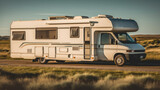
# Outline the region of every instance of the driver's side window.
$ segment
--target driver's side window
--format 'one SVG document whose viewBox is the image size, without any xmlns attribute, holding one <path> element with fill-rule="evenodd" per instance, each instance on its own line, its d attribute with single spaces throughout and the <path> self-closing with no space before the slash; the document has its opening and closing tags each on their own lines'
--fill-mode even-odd
<svg viewBox="0 0 160 90">
<path fill-rule="evenodd" d="M 107 33 L 102 33 L 101 36 L 101 45 L 111 45 L 115 44 L 115 40 L 111 34 Z"/>
</svg>

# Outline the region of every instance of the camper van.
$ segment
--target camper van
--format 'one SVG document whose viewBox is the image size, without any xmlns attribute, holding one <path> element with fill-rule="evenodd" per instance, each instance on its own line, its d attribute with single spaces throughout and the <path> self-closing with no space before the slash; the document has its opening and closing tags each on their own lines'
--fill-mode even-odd
<svg viewBox="0 0 160 90">
<path fill-rule="evenodd" d="M 42 64 L 46 64 L 49 61 L 65 62 L 66 61 L 114 61 L 115 65 L 122 66 L 127 62 L 136 63 L 142 59 L 144 59 L 146 56 L 144 47 L 143 47 L 130 37 L 126 32 L 134 32 L 138 31 L 138 26 L 135 20 L 129 19 L 114 18 L 113 16 L 109 15 L 99 15 L 91 18 L 84 16 L 57 16 L 51 17 L 47 20 L 43 19 L 41 20 L 23 21 L 13 21 L 11 25 L 10 36 L 11 50 L 10 54 L 12 58 L 16 58 L 33 59 L 33 61 L 37 61 Z"/>
</svg>

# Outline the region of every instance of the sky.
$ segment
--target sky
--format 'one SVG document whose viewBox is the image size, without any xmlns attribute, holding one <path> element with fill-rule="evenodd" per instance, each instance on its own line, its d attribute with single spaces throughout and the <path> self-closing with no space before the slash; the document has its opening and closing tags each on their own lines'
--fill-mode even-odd
<svg viewBox="0 0 160 90">
<path fill-rule="evenodd" d="M 2 36 L 6 35 L 10 35 L 10 26 L 13 20 L 14 21 L 33 20 L 44 19 L 48 19 L 49 16 L 63 16 L 67 15 L 74 16 L 90 16 L 88 17 L 97 16 L 98 14 L 102 14 L 111 15 L 117 18 L 128 19 L 133 19 L 138 22 L 139 27 L 139 31 L 130 34 L 160 34 L 160 0 L 0 0 L 0 35 Z"/>
</svg>

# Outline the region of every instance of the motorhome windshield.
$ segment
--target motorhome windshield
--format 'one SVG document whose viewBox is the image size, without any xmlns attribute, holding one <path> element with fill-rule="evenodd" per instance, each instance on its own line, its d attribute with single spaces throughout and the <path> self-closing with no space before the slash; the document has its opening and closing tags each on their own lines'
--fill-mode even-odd
<svg viewBox="0 0 160 90">
<path fill-rule="evenodd" d="M 135 44 L 136 42 L 126 33 L 114 33 L 118 40 L 123 43 L 126 44 Z"/>
</svg>

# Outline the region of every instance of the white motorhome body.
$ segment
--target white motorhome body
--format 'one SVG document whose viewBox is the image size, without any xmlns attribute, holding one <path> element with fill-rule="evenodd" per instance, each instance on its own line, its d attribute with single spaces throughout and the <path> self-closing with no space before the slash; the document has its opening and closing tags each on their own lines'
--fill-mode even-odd
<svg viewBox="0 0 160 90">
<path fill-rule="evenodd" d="M 40 61 L 42 63 L 46 63 L 47 60 L 53 60 L 60 61 L 64 60 L 77 61 L 85 61 L 106 60 L 112 60 L 112 61 L 116 59 L 115 58 L 119 59 L 115 62 L 116 64 L 120 63 L 124 64 L 123 60 L 121 59 L 129 60 L 131 56 L 132 57 L 145 58 L 145 49 L 140 45 L 134 42 L 133 41 L 126 32 L 134 32 L 138 30 L 138 26 L 136 22 L 134 20 L 128 19 L 116 19 L 111 16 L 107 15 L 98 15 L 100 16 L 89 18 L 85 16 L 78 16 L 74 17 L 70 16 L 58 17 L 50 17 L 49 20 L 45 20 L 23 21 L 13 21 L 11 25 L 11 33 L 10 37 L 11 45 L 11 57 L 14 58 L 35 59 Z M 129 43 L 123 42 L 123 39 L 129 40 L 128 39 L 132 41 Z M 120 59 L 122 58 L 117 58 L 118 55 L 124 58 Z"/>
</svg>

